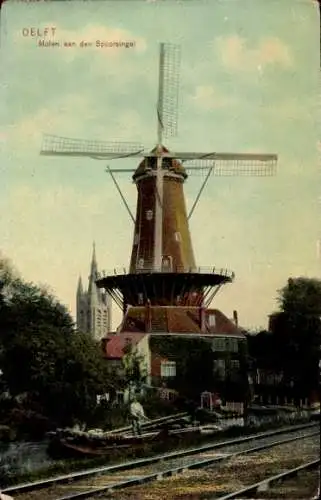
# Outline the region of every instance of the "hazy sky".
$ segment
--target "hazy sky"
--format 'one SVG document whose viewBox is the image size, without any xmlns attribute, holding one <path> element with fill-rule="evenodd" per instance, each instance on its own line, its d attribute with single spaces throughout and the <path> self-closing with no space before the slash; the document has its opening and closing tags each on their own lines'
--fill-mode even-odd
<svg viewBox="0 0 321 500">
<path fill-rule="evenodd" d="M 235 271 L 237 280 L 219 293 L 214 304 L 229 316 L 237 308 L 241 324 L 248 326 L 265 326 L 268 314 L 276 307 L 275 297 L 289 276 L 319 276 L 320 266 L 317 257 L 320 201 L 318 152 L 319 54 L 319 22 L 316 2 L 300 0 L 142 1 L 103 1 L 7 3 L 1 11 L 1 104 L 2 139 L 0 200 L 1 206 L 0 232 L 2 253 L 9 257 L 27 280 L 49 284 L 57 297 L 75 313 L 75 292 L 79 273 L 87 281 L 93 241 L 95 239 L 99 269 L 128 266 L 133 236 L 133 225 L 101 161 L 39 156 L 43 133 L 87 139 L 138 141 L 151 148 L 156 142 L 156 104 L 159 42 L 180 43 L 182 54 L 179 106 L 179 135 L 165 144 L 172 149 L 187 151 L 267 152 L 279 154 L 277 176 L 268 178 L 212 177 L 191 220 L 191 231 L 198 265 L 227 267 Z M 202 177 L 189 177 L 185 187 L 187 202 L 190 207 L 202 182 Z M 130 178 L 123 175 L 118 180 L 134 212 L 136 192 Z M 60 42 L 60 47 L 38 47 L 39 37 L 26 36 L 38 29 L 40 35 L 46 27 L 50 29 L 46 39 Z M 135 48 L 96 48 L 96 41 L 135 41 Z M 113 161 L 113 167 L 136 167 L 138 159 Z M 93 47 L 80 48 L 80 41 L 93 42 Z M 77 42 L 77 47 L 64 47 L 63 42 Z M 121 316 L 115 311 L 115 326 Z"/>
</svg>

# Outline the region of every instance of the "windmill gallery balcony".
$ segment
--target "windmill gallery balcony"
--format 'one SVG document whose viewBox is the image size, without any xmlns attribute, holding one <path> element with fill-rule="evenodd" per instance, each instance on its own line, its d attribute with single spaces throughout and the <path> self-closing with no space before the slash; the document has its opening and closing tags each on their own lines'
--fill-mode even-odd
<svg viewBox="0 0 321 500">
<path fill-rule="evenodd" d="M 174 268 L 163 267 L 161 271 L 157 272 L 151 267 L 145 265 L 142 269 L 137 269 L 135 273 L 128 272 L 126 268 L 114 269 L 108 272 L 104 271 L 98 274 L 96 283 L 99 288 L 104 288 L 114 299 L 119 306 L 124 308 L 128 305 L 139 306 L 146 304 L 148 302 L 152 305 L 200 306 L 209 304 L 222 285 L 233 281 L 235 276 L 233 272 L 226 269 L 213 267 L 178 268 Z"/>
</svg>

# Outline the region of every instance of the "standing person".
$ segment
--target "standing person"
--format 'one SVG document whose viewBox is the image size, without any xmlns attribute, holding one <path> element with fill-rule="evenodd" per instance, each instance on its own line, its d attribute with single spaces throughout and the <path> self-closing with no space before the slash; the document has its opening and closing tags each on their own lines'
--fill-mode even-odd
<svg viewBox="0 0 321 500">
<path fill-rule="evenodd" d="M 145 415 L 144 410 L 142 406 L 137 399 L 138 398 L 134 398 L 131 403 L 130 406 L 130 417 L 132 425 L 132 428 L 134 436 L 139 435 L 141 435 L 141 429 L 140 425 L 142 420 L 148 420 L 148 419 Z"/>
</svg>

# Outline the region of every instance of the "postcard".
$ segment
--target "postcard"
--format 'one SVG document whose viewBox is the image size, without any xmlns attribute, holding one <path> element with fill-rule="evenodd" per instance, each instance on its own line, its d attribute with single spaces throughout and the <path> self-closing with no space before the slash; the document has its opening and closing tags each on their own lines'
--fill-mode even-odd
<svg viewBox="0 0 321 500">
<path fill-rule="evenodd" d="M 244 415 L 244 405 L 255 398 L 249 395 L 249 374 L 243 370 L 242 389 L 226 393 L 225 374 L 240 373 L 245 334 L 268 330 L 271 315 L 280 309 L 280 291 L 293 277 L 318 278 L 320 273 L 320 73 L 319 4 L 311 0 L 131 0 L 80 1 L 12 0 L 3 3 L 1 14 L 1 216 L 0 220 L 1 262 L 10 262 L 24 280 L 49 290 L 69 311 L 77 329 L 102 343 L 105 357 L 113 360 L 113 366 L 133 375 L 137 366 L 126 363 L 143 359 L 147 362 L 144 382 L 169 402 L 187 388 L 187 409 L 195 417 L 191 390 L 202 408 Z M 126 390 L 90 395 L 93 401 L 119 404 L 131 402 L 130 417 L 134 434 L 141 434 L 140 419 L 147 420 L 128 375 Z M 192 476 L 184 491 L 192 495 L 196 483 Z M 159 489 L 158 497 L 172 498 L 168 489 Z M 259 398 L 259 404 L 272 402 L 270 393 Z M 285 372 L 272 373 L 274 382 L 282 379 Z M 295 396 L 281 393 L 285 405 Z M 315 385 L 299 398 L 308 398 Z M 263 381 L 255 371 L 257 387 Z M 122 434 L 122 447 L 129 437 Z M 281 402 L 277 393 L 272 403 Z M 170 342 L 179 336 L 178 345 Z"/>
</svg>

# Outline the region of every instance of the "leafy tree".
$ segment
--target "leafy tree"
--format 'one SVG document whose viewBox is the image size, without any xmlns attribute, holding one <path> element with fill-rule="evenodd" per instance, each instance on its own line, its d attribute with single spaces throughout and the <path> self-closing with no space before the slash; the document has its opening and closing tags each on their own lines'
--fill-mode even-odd
<svg viewBox="0 0 321 500">
<path fill-rule="evenodd" d="M 283 287 L 279 292 L 278 300 L 281 310 L 287 313 L 296 314 L 296 313 L 314 315 L 321 315 L 321 280 L 308 278 L 302 277 L 298 278 L 289 278 L 286 286 Z"/>
<path fill-rule="evenodd" d="M 116 383 L 108 373 L 99 344 L 85 334 L 76 331 L 71 317 L 65 307 L 45 289 L 30 283 L 25 283 L 3 258 L 0 262 L 0 277 L 1 281 L 0 300 L 0 366 L 3 372 L 3 377 L 12 395 L 27 393 L 30 401 L 37 404 L 43 413 L 60 424 L 70 424 L 74 419 L 85 420 L 90 418 L 96 405 L 96 394 L 107 392 Z"/>
<path fill-rule="evenodd" d="M 282 370 L 285 377 L 284 383 L 294 385 L 294 393 L 299 397 L 305 397 L 317 391 L 318 385 L 318 363 L 320 356 L 321 326 L 321 280 L 302 277 L 297 278 L 290 278 L 285 286 L 279 292 L 278 301 L 282 310 L 270 316 L 270 333 L 264 338 L 258 339 L 262 355 L 261 360 L 261 366 Z M 264 350 L 266 354 L 264 360 Z"/>
<path fill-rule="evenodd" d="M 134 346 L 129 342 L 124 349 L 124 355 L 122 359 L 123 368 L 124 368 L 123 384 L 125 387 L 129 387 L 130 392 L 132 387 L 136 388 L 139 391 L 142 385 L 146 380 L 147 376 L 147 372 L 146 368 L 144 364 L 144 356 L 140 354 Z"/>
</svg>

